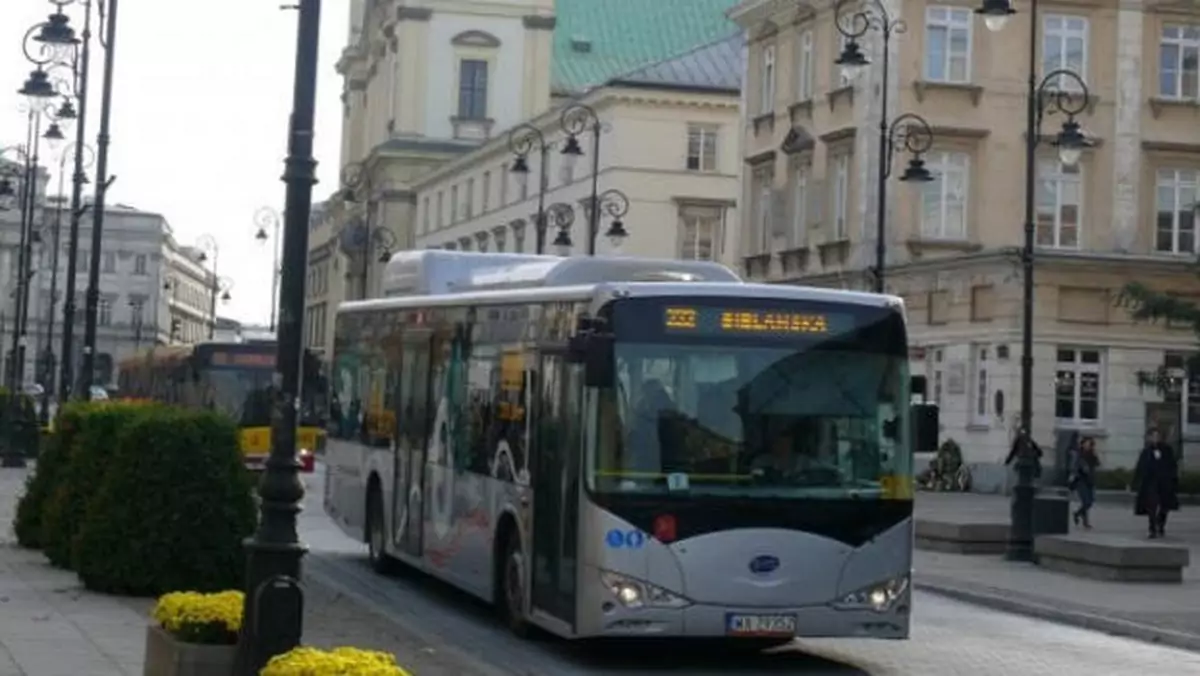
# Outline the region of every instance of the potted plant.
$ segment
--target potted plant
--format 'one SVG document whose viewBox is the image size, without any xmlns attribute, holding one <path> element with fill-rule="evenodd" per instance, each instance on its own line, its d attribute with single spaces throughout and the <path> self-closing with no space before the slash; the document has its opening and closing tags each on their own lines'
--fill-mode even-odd
<svg viewBox="0 0 1200 676">
<path fill-rule="evenodd" d="M 145 653 L 144 676 L 227 676 L 233 672 L 237 639 L 242 624 L 243 594 L 239 591 L 226 591 L 218 593 L 172 592 L 159 598 L 152 615 L 154 621 L 148 626 Z"/>
<path fill-rule="evenodd" d="M 307 647 L 298 647 L 284 654 L 273 657 L 260 672 L 260 676 L 347 676 L 351 675 L 374 676 L 411 676 L 411 674 L 397 664 L 394 656 L 384 652 L 364 650 L 350 647 L 343 647 L 328 651 Z"/>
</svg>

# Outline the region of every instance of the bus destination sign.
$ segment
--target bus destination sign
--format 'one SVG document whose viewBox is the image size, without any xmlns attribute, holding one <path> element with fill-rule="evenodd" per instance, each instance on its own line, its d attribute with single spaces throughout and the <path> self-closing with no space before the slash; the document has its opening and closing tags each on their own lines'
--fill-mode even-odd
<svg viewBox="0 0 1200 676">
<path fill-rule="evenodd" d="M 704 307 L 667 307 L 664 311 L 664 328 L 670 333 L 788 335 L 792 334 L 809 335 L 822 335 L 840 331 L 836 324 L 845 317 L 815 312 L 768 311 Z"/>
<path fill-rule="evenodd" d="M 275 353 L 269 352 L 214 351 L 211 356 L 211 364 L 215 367 L 273 368 L 275 364 Z"/>
</svg>

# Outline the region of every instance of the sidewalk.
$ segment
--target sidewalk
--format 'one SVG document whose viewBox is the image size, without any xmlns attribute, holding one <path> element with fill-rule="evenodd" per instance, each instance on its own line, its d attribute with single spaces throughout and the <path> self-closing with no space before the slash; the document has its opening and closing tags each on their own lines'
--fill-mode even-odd
<svg viewBox="0 0 1200 676">
<path fill-rule="evenodd" d="M 83 589 L 74 573 L 51 567 L 40 552 L 18 548 L 11 527 L 13 513 L 28 470 L 1 469 L 0 474 L 0 676 L 142 676 L 145 633 L 153 600 L 125 598 L 92 593 Z M 395 653 L 401 664 L 419 676 L 468 676 L 480 673 L 417 637 L 407 634 L 395 624 L 336 591 L 305 581 L 305 644 L 325 648 L 349 645 Z M 346 538 L 340 543 L 328 537 L 309 543 L 313 551 L 342 551 L 362 547 Z M 323 513 L 305 513 L 302 519 L 321 519 Z M 320 494 L 320 487 L 306 480 L 308 490 Z"/>
<path fill-rule="evenodd" d="M 914 557 L 915 587 L 982 605 L 1138 639 L 1200 651 L 1200 508 L 1185 509 L 1171 514 L 1166 542 L 1189 546 L 1192 565 L 1184 570 L 1184 584 L 1115 583 L 1091 580 L 1044 570 L 1032 564 L 1009 562 L 998 556 L 968 556 L 920 551 Z M 916 500 L 917 518 L 960 517 L 1008 523 L 1009 519 L 1009 498 L 993 495 L 942 493 L 919 493 Z M 1146 528 L 1144 517 L 1135 517 L 1129 505 L 1098 503 L 1091 514 L 1095 532 L 1126 536 L 1144 541 Z"/>
</svg>

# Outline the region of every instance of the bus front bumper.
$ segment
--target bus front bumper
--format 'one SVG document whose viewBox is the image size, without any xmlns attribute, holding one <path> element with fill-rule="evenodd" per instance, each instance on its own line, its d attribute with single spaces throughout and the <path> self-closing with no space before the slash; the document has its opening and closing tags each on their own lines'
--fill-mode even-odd
<svg viewBox="0 0 1200 676">
<path fill-rule="evenodd" d="M 841 610 L 828 605 L 796 608 L 741 608 L 722 606 L 695 605 L 681 609 L 663 609 L 613 610 L 604 614 L 594 636 L 620 637 L 718 637 L 758 639 L 767 638 L 867 638 L 901 640 L 909 638 L 909 607 L 907 603 L 883 613 L 867 610 Z"/>
</svg>

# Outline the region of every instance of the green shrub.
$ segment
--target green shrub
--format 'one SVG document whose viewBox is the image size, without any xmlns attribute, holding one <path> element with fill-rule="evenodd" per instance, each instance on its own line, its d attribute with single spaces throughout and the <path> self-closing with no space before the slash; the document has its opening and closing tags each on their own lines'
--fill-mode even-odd
<svg viewBox="0 0 1200 676">
<path fill-rule="evenodd" d="M 251 534 L 257 520 L 251 479 L 240 454 L 236 427 L 228 418 L 213 412 L 163 408 L 147 409 L 118 432 L 102 483 L 89 504 L 74 549 L 73 566 L 88 589 L 110 593 L 152 595 L 179 590 L 207 592 L 241 587 L 244 564 L 242 541 Z"/>
<path fill-rule="evenodd" d="M 43 546 L 43 526 L 46 511 L 55 487 L 60 484 L 60 477 L 65 473 L 75 432 L 78 428 L 81 405 L 71 403 L 60 410 L 50 441 L 38 458 L 34 472 L 27 478 L 24 492 L 17 505 L 13 526 L 19 544 L 25 548 L 38 549 Z"/>
<path fill-rule="evenodd" d="M 91 500 L 103 480 L 117 434 L 137 416 L 148 409 L 147 405 L 122 402 L 97 402 L 78 405 L 76 427 L 68 453 L 68 461 L 45 506 L 42 521 L 42 548 L 52 565 L 67 568 L 71 567 L 72 555 L 72 543 L 78 532 Z"/>
</svg>

